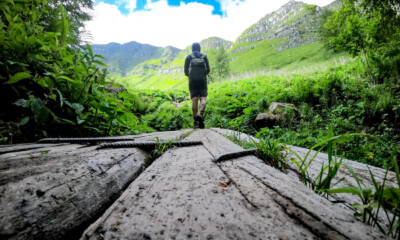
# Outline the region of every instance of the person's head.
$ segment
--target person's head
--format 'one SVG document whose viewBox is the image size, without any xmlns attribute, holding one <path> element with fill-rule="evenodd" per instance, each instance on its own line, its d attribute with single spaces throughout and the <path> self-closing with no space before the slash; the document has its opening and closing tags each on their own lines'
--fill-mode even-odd
<svg viewBox="0 0 400 240">
<path fill-rule="evenodd" d="M 192 46 L 192 52 L 196 52 L 194 51 L 200 52 L 201 50 L 200 44 L 196 42 L 197 43 L 193 43 Z"/>
</svg>

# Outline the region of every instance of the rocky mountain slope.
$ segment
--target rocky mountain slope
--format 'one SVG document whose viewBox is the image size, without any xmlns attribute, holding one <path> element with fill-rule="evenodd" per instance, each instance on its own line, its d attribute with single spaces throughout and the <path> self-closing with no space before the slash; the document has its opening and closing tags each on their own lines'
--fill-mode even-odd
<svg viewBox="0 0 400 240">
<path fill-rule="evenodd" d="M 169 61 L 173 60 L 180 51 L 180 49 L 173 47 L 169 46 L 165 48 L 160 47 L 156 47 L 148 44 L 142 44 L 134 41 L 123 44 L 114 43 L 104 44 L 98 44 L 92 45 L 94 53 L 97 54 L 103 55 L 105 58 L 104 62 L 109 66 L 109 72 L 114 72 L 119 73 L 125 76 L 128 71 L 132 69 L 137 65 L 141 63 L 151 59 L 155 59 L 164 58 Z"/>
<path fill-rule="evenodd" d="M 244 31 L 237 39 L 232 48 L 228 50 L 231 61 L 230 65 L 234 73 L 264 69 L 278 69 L 299 61 L 315 58 L 314 61 L 305 62 L 304 64 L 308 65 L 313 62 L 326 60 L 323 53 L 327 51 L 319 41 L 319 36 L 318 29 L 321 24 L 321 17 L 324 11 L 336 8 L 341 2 L 336 1 L 324 7 L 319 7 L 315 5 L 311 5 L 298 1 L 291 0 L 276 11 L 266 15 L 257 22 Z"/>
</svg>

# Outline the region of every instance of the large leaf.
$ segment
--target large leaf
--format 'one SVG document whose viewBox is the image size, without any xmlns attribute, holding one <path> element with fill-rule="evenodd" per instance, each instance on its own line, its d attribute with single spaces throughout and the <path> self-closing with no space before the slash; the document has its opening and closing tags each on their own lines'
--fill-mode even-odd
<svg viewBox="0 0 400 240">
<path fill-rule="evenodd" d="M 5 84 L 13 84 L 20 81 L 24 79 L 30 78 L 31 76 L 29 72 L 20 72 L 10 77 L 10 80 Z"/>
<path fill-rule="evenodd" d="M 81 104 L 77 103 L 73 103 L 71 106 L 75 111 L 77 115 L 80 115 L 84 109 L 84 108 Z"/>
<path fill-rule="evenodd" d="M 49 114 L 49 110 L 45 106 L 43 102 L 40 98 L 33 97 L 30 99 L 30 103 L 31 109 L 34 115 L 35 119 L 39 124 L 43 124 L 47 119 Z"/>
<path fill-rule="evenodd" d="M 25 117 L 21 119 L 18 123 L 19 126 L 22 126 L 28 123 L 30 119 L 30 117 Z"/>
</svg>

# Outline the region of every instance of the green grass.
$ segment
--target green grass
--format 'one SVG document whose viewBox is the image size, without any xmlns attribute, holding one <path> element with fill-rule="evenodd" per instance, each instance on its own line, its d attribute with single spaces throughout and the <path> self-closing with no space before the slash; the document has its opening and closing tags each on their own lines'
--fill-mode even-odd
<svg viewBox="0 0 400 240">
<path fill-rule="evenodd" d="M 276 39 L 268 42 L 257 42 L 260 44 L 249 51 L 242 53 L 235 53 L 229 56 L 233 60 L 230 64 L 231 73 L 235 74 L 259 70 L 267 71 L 278 70 L 294 70 L 315 68 L 334 64 L 339 58 L 350 59 L 349 55 L 345 53 L 335 53 L 324 48 L 323 44 L 318 42 L 304 45 L 291 49 L 284 50 L 279 52 L 275 50 L 284 40 L 280 39 Z M 247 43 L 237 46 L 237 47 L 254 45 L 255 43 L 251 44 Z"/>
<path fill-rule="evenodd" d="M 297 73 L 297 74 L 310 73 L 317 71 L 326 70 L 328 67 L 341 65 L 350 59 L 349 55 L 345 53 L 335 53 L 331 51 L 325 50 L 323 44 L 318 42 L 304 45 L 296 48 L 284 50 L 279 52 L 275 50 L 286 39 L 278 39 L 267 42 L 247 43 L 238 44 L 228 51 L 232 52 L 236 48 L 243 47 L 254 48 L 246 52 L 238 52 L 230 55 L 230 59 L 234 60 L 230 62 L 231 78 L 244 78 L 253 77 L 257 75 L 265 75 L 263 76 Z M 159 89 L 163 90 L 174 89 L 179 89 L 183 90 L 187 89 L 187 77 L 183 74 L 184 58 L 180 58 L 162 65 L 163 59 L 153 59 L 139 65 L 130 73 L 134 73 L 126 77 L 116 74 L 112 76 L 117 82 L 122 84 L 131 89 Z M 153 65 L 161 68 L 143 70 L 143 67 Z M 174 70 L 180 68 L 182 71 L 166 73 L 161 72 Z M 214 55 L 210 54 L 210 63 Z M 137 74 L 139 72 L 144 74 Z"/>
</svg>

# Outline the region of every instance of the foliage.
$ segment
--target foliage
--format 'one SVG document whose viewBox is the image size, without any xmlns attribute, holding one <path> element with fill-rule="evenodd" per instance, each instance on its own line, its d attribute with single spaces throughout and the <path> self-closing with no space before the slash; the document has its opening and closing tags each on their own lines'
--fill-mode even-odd
<svg viewBox="0 0 400 240">
<path fill-rule="evenodd" d="M 294 104 L 300 113 L 289 121 L 284 122 L 270 130 L 273 138 L 280 139 L 280 142 L 308 148 L 327 138 L 322 134 L 330 125 L 339 135 L 348 132 L 367 132 L 381 137 L 394 147 L 399 145 L 399 128 L 398 121 L 400 97 L 395 91 L 390 91 L 384 86 L 369 83 L 362 75 L 364 70 L 362 64 L 357 60 L 342 66 L 332 68 L 326 71 L 300 75 L 262 76 L 234 81 L 209 84 L 209 92 L 206 121 L 207 126 L 227 128 L 253 134 L 257 131 L 254 122 L 258 113 L 265 112 L 272 102 L 284 102 Z M 359 159 L 363 162 L 379 166 L 384 164 L 383 160 L 388 157 L 385 151 L 366 139 L 358 137 L 351 143 L 343 144 L 338 148 L 339 153 L 345 153 L 344 157 L 351 159 Z"/>
<path fill-rule="evenodd" d="M 145 110 L 134 102 L 140 101 L 138 96 L 122 90 L 116 92 L 112 90 L 121 86 L 113 86 L 109 80 L 107 71 L 101 61 L 102 57 L 94 54 L 89 45 L 77 47 L 80 42 L 78 28 L 88 19 L 88 15 L 84 13 L 84 7 L 92 7 L 92 1 L 84 1 L 80 3 L 69 1 L 48 1 L 44 0 L 26 1 L 19 1 L 7 0 L 0 3 L 0 72 L 0 100 L 3 106 L 0 112 L 0 117 L 2 125 L 0 132 L 3 140 L 10 141 L 12 135 L 16 132 L 24 132 L 13 137 L 13 141 L 31 141 L 47 135 L 56 136 L 135 134 L 145 131 L 152 131 L 144 122 L 140 121 L 134 113 Z M 2 126 L 14 126 L 10 128 Z"/>
<path fill-rule="evenodd" d="M 339 49 L 343 49 L 353 55 L 360 57 L 367 71 L 366 71 L 371 81 L 378 83 L 398 81 L 400 73 L 400 50 L 398 46 L 400 42 L 400 17 L 398 14 L 398 1 L 392 0 L 379 1 L 377 0 L 344 0 L 340 9 L 330 17 L 325 25 L 329 32 L 335 33 L 335 36 L 330 37 L 330 43 Z"/>
<path fill-rule="evenodd" d="M 339 169 L 342 164 L 342 159 L 337 160 L 336 155 L 337 150 L 336 146 L 336 142 L 339 137 L 334 137 L 332 127 L 330 127 L 328 133 L 328 139 L 317 144 L 310 148 L 309 150 L 303 158 L 301 157 L 288 146 L 284 145 L 284 148 L 288 150 L 295 155 L 297 159 L 293 158 L 291 160 L 299 169 L 303 183 L 313 189 L 316 193 L 320 194 L 324 194 L 325 190 L 329 189 L 342 181 L 344 179 L 340 179 L 339 181 L 332 185 L 332 181 L 333 181 Z M 309 176 L 308 169 L 311 165 L 320 151 L 326 147 L 328 156 L 328 162 L 326 167 L 324 162 L 320 170 L 319 174 L 313 179 Z M 314 153 L 311 152 L 315 149 L 318 149 Z M 308 159 L 310 155 L 312 153 L 312 157 Z"/>
<path fill-rule="evenodd" d="M 253 143 L 252 143 L 250 139 L 248 140 L 243 139 L 240 137 L 241 133 L 239 132 L 231 132 L 233 133 L 229 135 L 225 135 L 226 138 L 237 144 L 245 149 L 251 149 L 255 147 Z"/>
<path fill-rule="evenodd" d="M 173 142 L 175 141 L 171 140 L 163 141 L 163 140 L 157 137 L 156 138 L 156 146 L 154 150 L 152 150 L 151 154 L 153 161 L 158 158 L 162 155 L 168 150 L 174 147 Z"/>
<path fill-rule="evenodd" d="M 285 157 L 285 155 L 283 151 L 283 147 L 279 141 L 279 140 L 271 138 L 262 138 L 257 142 L 251 138 L 251 140 L 254 145 L 257 149 L 257 156 L 261 159 L 262 159 L 268 164 L 274 167 L 283 171 L 287 170 L 287 161 Z"/>
<path fill-rule="evenodd" d="M 208 81 L 211 82 L 218 80 L 220 81 L 226 77 L 229 76 L 230 72 L 229 67 L 228 55 L 222 45 L 220 47 L 215 54 L 216 55 L 211 58 L 210 66 L 211 70 L 209 76 Z"/>
<path fill-rule="evenodd" d="M 301 157 L 288 146 L 283 146 L 297 157 L 290 160 L 299 168 L 303 183 L 311 188 L 317 193 L 327 196 L 326 194 L 349 193 L 360 197 L 361 203 L 354 203 L 352 207 L 362 211 L 356 213 L 355 216 L 362 217 L 363 221 L 371 225 L 376 226 L 384 233 L 395 238 L 399 236 L 400 232 L 400 180 L 399 167 L 396 159 L 397 149 L 392 149 L 378 138 L 372 135 L 362 134 L 346 134 L 334 136 L 331 126 L 328 131 L 327 139 L 311 147 L 304 157 Z M 348 186 L 333 188 L 345 179 L 335 179 L 338 181 L 333 184 L 333 181 L 337 174 L 342 164 L 342 157 L 338 162 L 337 157 L 337 144 L 341 144 L 347 142 L 352 142 L 354 136 L 369 138 L 378 143 L 386 150 L 391 153 L 386 164 L 386 171 L 382 185 L 378 185 L 371 170 L 369 169 L 371 180 L 374 185 L 375 191 L 364 185 L 350 165 L 343 164 L 351 174 L 352 177 L 356 180 L 357 186 Z M 328 157 L 327 167 L 323 162 L 319 174 L 314 178 L 310 177 L 308 170 L 318 153 L 325 148 L 327 149 Z M 398 187 L 386 187 L 385 182 L 389 169 L 394 169 L 396 175 Z M 379 224 L 379 212 L 381 209 L 385 212 L 389 225 L 387 229 Z M 315 149 L 318 149 L 313 153 L 311 152 Z"/>
</svg>

